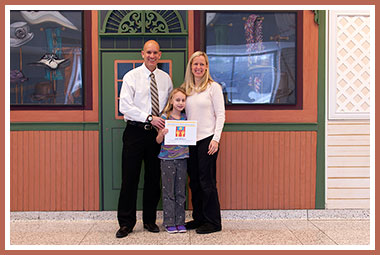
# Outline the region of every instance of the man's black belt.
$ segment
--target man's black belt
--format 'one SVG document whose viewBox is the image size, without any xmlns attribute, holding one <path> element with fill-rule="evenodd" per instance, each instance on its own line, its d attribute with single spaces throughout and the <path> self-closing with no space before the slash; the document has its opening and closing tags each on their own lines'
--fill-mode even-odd
<svg viewBox="0 0 380 255">
<path fill-rule="evenodd" d="M 130 125 L 138 127 L 143 128 L 146 130 L 151 130 L 153 128 L 152 124 L 145 122 L 140 122 L 128 120 L 127 123 L 127 125 Z"/>
</svg>

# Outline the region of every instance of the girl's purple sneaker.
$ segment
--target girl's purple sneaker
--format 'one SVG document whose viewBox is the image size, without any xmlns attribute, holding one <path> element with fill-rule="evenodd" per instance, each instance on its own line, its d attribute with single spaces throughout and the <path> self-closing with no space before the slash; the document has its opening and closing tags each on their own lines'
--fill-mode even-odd
<svg viewBox="0 0 380 255">
<path fill-rule="evenodd" d="M 174 226 L 169 226 L 165 227 L 166 231 L 171 234 L 176 233 L 178 232 L 177 228 Z"/>
<path fill-rule="evenodd" d="M 178 225 L 177 227 L 177 231 L 180 233 L 186 233 L 187 231 L 185 226 L 183 225 Z"/>
</svg>

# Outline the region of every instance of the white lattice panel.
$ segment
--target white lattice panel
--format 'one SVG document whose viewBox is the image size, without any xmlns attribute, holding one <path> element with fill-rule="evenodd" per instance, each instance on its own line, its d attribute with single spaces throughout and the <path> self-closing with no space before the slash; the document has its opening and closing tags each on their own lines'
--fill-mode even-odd
<svg viewBox="0 0 380 255">
<path fill-rule="evenodd" d="M 345 13 L 333 12 L 330 16 L 330 69 L 329 118 L 369 118 L 370 104 L 370 18 L 369 13 Z"/>
</svg>

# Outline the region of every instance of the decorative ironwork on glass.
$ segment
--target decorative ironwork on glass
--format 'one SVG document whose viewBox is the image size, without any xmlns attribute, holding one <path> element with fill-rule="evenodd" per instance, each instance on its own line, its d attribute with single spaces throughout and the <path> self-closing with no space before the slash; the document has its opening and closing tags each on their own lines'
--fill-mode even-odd
<svg viewBox="0 0 380 255">
<path fill-rule="evenodd" d="M 110 11 L 107 16 L 108 16 L 105 23 L 105 32 L 108 33 L 116 33 L 118 32 L 120 23 L 123 18 L 128 12 L 129 11 L 117 10 L 115 11 Z"/>
<path fill-rule="evenodd" d="M 129 12 L 122 20 L 118 32 L 125 33 L 141 33 L 142 31 L 142 24 L 143 26 L 142 17 L 142 13 L 140 12 Z"/>
<path fill-rule="evenodd" d="M 156 14 L 157 13 L 151 12 L 147 12 L 149 13 L 145 13 L 145 24 L 146 32 L 153 33 L 167 33 L 169 32 L 168 27 L 163 17 Z"/>
<path fill-rule="evenodd" d="M 109 11 L 103 25 L 104 31 L 106 33 L 117 33 L 140 34 L 152 34 L 175 33 L 181 33 L 185 32 L 185 31 L 182 19 L 180 15 L 177 11 L 161 10 L 145 11 L 119 10 L 114 11 Z"/>
</svg>

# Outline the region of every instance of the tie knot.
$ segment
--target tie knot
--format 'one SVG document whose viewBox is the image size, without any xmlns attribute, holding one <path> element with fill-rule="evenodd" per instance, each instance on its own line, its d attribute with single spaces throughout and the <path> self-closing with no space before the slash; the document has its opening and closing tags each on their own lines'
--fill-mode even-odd
<svg viewBox="0 0 380 255">
<path fill-rule="evenodd" d="M 154 73 L 151 73 L 150 76 L 150 78 L 154 78 L 155 77 Z"/>
</svg>

